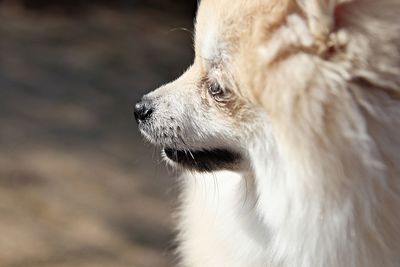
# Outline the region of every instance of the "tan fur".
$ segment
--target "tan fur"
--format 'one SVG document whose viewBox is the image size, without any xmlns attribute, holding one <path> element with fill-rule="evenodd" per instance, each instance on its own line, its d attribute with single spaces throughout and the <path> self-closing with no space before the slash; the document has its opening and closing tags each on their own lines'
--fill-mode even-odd
<svg viewBox="0 0 400 267">
<path fill-rule="evenodd" d="M 192 151 L 223 147 L 238 152 L 241 157 L 240 164 L 224 171 L 216 170 L 208 174 L 199 172 L 187 173 L 184 177 L 179 229 L 180 253 L 184 267 L 259 267 L 400 267 L 400 9 L 400 0 L 236 0 L 202 0 L 196 22 L 195 50 L 196 54 L 194 65 L 178 80 L 148 95 L 159 101 L 158 108 L 162 109 L 171 102 L 182 104 L 173 110 L 179 120 L 181 132 L 173 132 L 172 143 L 163 139 L 158 140 L 159 130 L 172 123 L 161 116 L 145 134 L 156 136 L 154 144 Z M 218 98 L 209 96 L 205 80 L 215 82 L 225 89 L 225 94 Z"/>
<path fill-rule="evenodd" d="M 362 0 L 344 4 L 336 18 L 340 22 L 333 33 L 317 29 L 318 33 L 327 35 L 325 39 L 320 38 L 308 46 L 282 39 L 279 50 L 269 62 L 263 62 L 258 50 L 274 38 L 285 38 L 276 34 L 285 22 L 289 13 L 299 11 L 298 7 L 291 1 L 204 1 L 200 7 L 197 43 L 201 45 L 202 24 L 201 19 L 214 12 L 219 19 L 222 35 L 220 42 L 226 42 L 229 50 L 225 65 L 238 84 L 241 94 L 261 104 L 268 112 L 283 158 L 293 163 L 293 171 L 302 182 L 310 201 L 319 202 L 322 220 L 318 224 L 330 219 L 331 209 L 338 209 L 351 202 L 354 215 L 352 221 L 348 221 L 347 230 L 357 236 L 357 247 L 348 251 L 354 259 L 354 266 L 397 266 L 400 252 L 400 168 L 400 106 L 398 100 L 400 89 L 399 46 L 400 16 L 394 14 L 400 11 L 399 1 L 375 1 Z M 334 38 L 340 30 L 349 37 L 345 44 L 336 44 Z M 354 239 L 349 235 L 348 243 Z"/>
</svg>

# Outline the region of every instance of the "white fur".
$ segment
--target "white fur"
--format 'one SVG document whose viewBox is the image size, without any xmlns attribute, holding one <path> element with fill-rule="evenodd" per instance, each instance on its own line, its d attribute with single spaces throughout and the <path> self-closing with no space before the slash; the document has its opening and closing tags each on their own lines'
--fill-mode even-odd
<svg viewBox="0 0 400 267">
<path fill-rule="evenodd" d="M 207 30 L 204 34 L 204 38 L 200 40 L 197 41 L 202 43 L 200 44 L 202 57 L 206 64 L 207 63 L 216 63 L 221 61 L 222 57 L 221 52 L 223 51 L 222 46 L 221 48 L 222 44 L 220 41 L 218 34 L 219 34 L 217 22 L 212 18 L 210 18 L 210 21 L 208 21 L 206 26 Z"/>
<path fill-rule="evenodd" d="M 349 46 L 348 61 L 338 64 L 326 62 L 306 54 L 300 54 L 288 60 L 271 74 L 277 76 L 272 83 L 276 88 L 290 88 L 292 94 L 280 99 L 282 115 L 295 116 L 294 96 L 307 85 L 309 76 L 321 88 L 308 98 L 301 115 L 309 121 L 296 126 L 291 117 L 281 118 L 283 127 L 277 126 L 275 130 L 289 131 L 288 137 L 273 132 L 264 119 L 264 130 L 247 142 L 253 172 L 244 173 L 217 172 L 210 174 L 189 174 L 185 177 L 180 226 L 182 245 L 180 249 L 184 266 L 197 267 L 217 267 L 221 266 L 242 267 L 258 266 L 311 267 L 400 267 L 400 183 L 399 178 L 400 150 L 400 112 L 399 103 L 386 97 L 383 92 L 365 92 L 355 85 L 352 89 L 357 96 L 350 95 L 346 83 L 354 76 L 362 75 L 374 83 L 398 92 L 399 84 L 394 73 L 400 74 L 398 61 L 393 61 L 381 55 L 376 56 L 367 53 L 379 53 L 385 49 L 390 53 L 391 45 L 398 45 L 390 36 L 390 29 L 380 29 L 381 43 L 370 42 L 367 38 L 378 38 L 367 33 L 359 34 L 356 27 L 330 35 L 333 45 L 339 47 L 345 44 Z M 288 17 L 287 21 L 259 51 L 266 66 L 274 60 L 274 56 L 291 47 L 311 47 L 316 34 L 324 34 L 325 29 L 319 29 L 313 20 L 309 29 L 300 16 L 293 14 Z M 326 140 L 327 151 L 322 151 L 316 141 L 317 136 L 302 127 L 311 127 L 317 131 L 323 131 L 322 103 L 337 101 L 333 98 L 342 99 L 341 111 L 337 114 L 339 121 L 336 130 L 343 133 L 335 140 Z M 375 58 L 380 68 L 388 69 L 388 80 L 383 80 L 376 72 L 347 64 L 355 57 L 359 59 Z M 372 34 L 380 31 L 377 27 L 391 27 L 399 33 L 399 28 L 381 21 L 354 12 L 352 20 L 366 25 Z M 364 9 L 380 7 L 366 1 Z M 329 4 L 329 14 L 333 13 L 333 6 Z M 393 55 L 399 61 L 398 54 L 394 51 Z M 390 12 L 382 8 L 379 12 Z M 348 34 L 354 37 L 348 41 Z M 294 82 L 288 83 L 288 76 Z"/>
<path fill-rule="evenodd" d="M 292 12 L 287 14 L 282 24 L 257 45 L 242 43 L 234 33 L 245 32 L 242 15 L 246 6 L 256 6 L 273 0 L 241 1 L 230 9 L 232 2 L 203 0 L 197 27 L 197 55 L 195 63 L 180 79 L 150 94 L 156 101 L 157 109 L 149 139 L 161 146 L 172 146 L 181 149 L 198 149 L 218 147 L 229 147 L 244 154 L 247 163 L 237 171 L 217 171 L 209 173 L 186 172 L 182 178 L 182 192 L 179 214 L 179 252 L 183 267 L 394 267 L 400 266 L 400 43 L 400 2 L 396 0 L 355 0 L 341 18 L 342 29 L 335 29 L 334 15 L 337 5 L 347 1 L 315 0 L 300 1 L 303 12 Z M 247 118 L 239 122 L 219 112 L 212 104 L 204 105 L 203 89 L 199 87 L 199 76 L 204 75 L 235 88 L 236 83 L 249 90 L 260 90 L 257 100 L 261 107 L 254 105 L 245 107 Z M 160 138 L 159 131 L 170 134 L 170 139 Z M 220 18 L 227 14 L 236 14 L 233 20 Z M 328 53 L 331 48 L 339 56 L 330 58 Z M 204 65 L 203 58 L 213 63 Z M 247 94 L 239 90 L 240 97 Z"/>
</svg>

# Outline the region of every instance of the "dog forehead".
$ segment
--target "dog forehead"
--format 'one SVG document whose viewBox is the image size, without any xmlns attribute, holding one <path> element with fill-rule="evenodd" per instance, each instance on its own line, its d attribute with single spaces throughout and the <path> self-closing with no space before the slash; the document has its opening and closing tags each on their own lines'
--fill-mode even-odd
<svg viewBox="0 0 400 267">
<path fill-rule="evenodd" d="M 215 12 L 208 12 L 207 17 L 203 17 L 200 11 L 197 20 L 196 27 L 195 42 L 195 46 L 196 54 L 204 61 L 212 64 L 218 62 L 222 61 L 222 52 L 223 46 L 222 33 L 221 33 L 223 26 Z"/>
<path fill-rule="evenodd" d="M 260 12 L 261 7 L 266 6 L 260 4 L 260 0 L 254 0 L 250 1 L 244 0 L 201 0 L 196 19 L 195 36 L 195 47 L 196 55 L 205 61 L 213 63 L 222 63 L 228 59 L 234 48 L 239 46 L 239 42 L 244 40 L 244 36 L 249 32 L 251 24 Z M 262 0 L 268 2 L 277 0 Z"/>
<path fill-rule="evenodd" d="M 224 0 L 202 0 L 199 7 L 196 20 L 195 47 L 197 55 L 209 63 L 216 64 L 220 63 L 225 60 L 228 55 L 230 42 L 229 41 L 238 31 L 238 27 L 233 26 L 243 17 L 244 12 L 243 8 L 243 0 L 232 1 Z"/>
<path fill-rule="evenodd" d="M 205 33 L 201 39 L 200 44 L 200 52 L 201 56 L 205 61 L 210 63 L 211 64 L 216 64 L 221 61 L 222 61 L 223 55 L 222 57 L 223 51 L 222 41 L 217 27 L 213 25 L 209 25 L 208 29 Z"/>
</svg>

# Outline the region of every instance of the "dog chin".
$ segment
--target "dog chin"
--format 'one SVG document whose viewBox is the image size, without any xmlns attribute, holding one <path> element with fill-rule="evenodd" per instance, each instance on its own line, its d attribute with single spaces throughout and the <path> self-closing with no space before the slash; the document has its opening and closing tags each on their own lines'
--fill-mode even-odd
<svg viewBox="0 0 400 267">
<path fill-rule="evenodd" d="M 241 161 L 241 157 L 238 153 L 225 149 L 217 148 L 213 149 L 195 150 L 179 150 L 171 148 L 163 148 L 163 154 L 169 163 L 174 166 L 183 168 L 184 169 L 193 170 L 201 172 L 208 172 L 220 170 L 232 170 L 237 169 Z"/>
</svg>

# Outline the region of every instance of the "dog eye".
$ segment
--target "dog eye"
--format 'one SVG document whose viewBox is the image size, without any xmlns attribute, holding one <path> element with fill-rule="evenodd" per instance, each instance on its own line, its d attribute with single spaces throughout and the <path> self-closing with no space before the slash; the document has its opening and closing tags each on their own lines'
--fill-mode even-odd
<svg viewBox="0 0 400 267">
<path fill-rule="evenodd" d="M 208 90 L 211 96 L 216 97 L 214 96 L 219 96 L 223 94 L 223 90 L 219 84 L 215 83 L 211 83 L 208 88 Z"/>
</svg>

